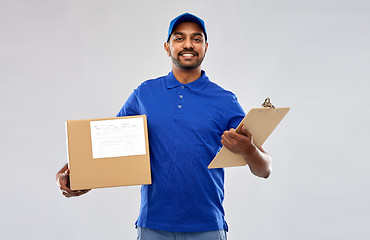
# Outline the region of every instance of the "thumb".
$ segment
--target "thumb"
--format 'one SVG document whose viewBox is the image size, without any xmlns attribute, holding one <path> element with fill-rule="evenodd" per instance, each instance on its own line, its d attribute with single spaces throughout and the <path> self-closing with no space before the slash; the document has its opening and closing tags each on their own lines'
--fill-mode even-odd
<svg viewBox="0 0 370 240">
<path fill-rule="evenodd" d="M 252 134 L 248 131 L 244 125 L 242 125 L 242 133 L 249 138 L 252 139 Z"/>
</svg>

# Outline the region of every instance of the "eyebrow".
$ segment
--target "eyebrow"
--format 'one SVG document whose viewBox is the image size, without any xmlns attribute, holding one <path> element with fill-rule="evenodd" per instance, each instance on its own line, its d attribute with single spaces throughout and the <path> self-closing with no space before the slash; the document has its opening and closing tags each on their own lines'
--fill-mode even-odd
<svg viewBox="0 0 370 240">
<path fill-rule="evenodd" d="M 180 32 L 174 32 L 173 35 L 183 35 L 181 36 L 186 35 L 184 33 Z M 191 35 L 195 36 L 199 36 L 203 37 L 203 34 L 201 33 L 194 33 Z"/>
<path fill-rule="evenodd" d="M 195 33 L 192 35 L 199 36 L 203 37 L 203 34 L 201 33 Z"/>
</svg>

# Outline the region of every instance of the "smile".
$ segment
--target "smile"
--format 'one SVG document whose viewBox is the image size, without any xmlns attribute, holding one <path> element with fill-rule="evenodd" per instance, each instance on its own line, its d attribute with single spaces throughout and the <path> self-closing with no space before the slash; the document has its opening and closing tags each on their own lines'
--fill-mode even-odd
<svg viewBox="0 0 370 240">
<path fill-rule="evenodd" d="M 182 54 L 182 56 L 186 57 L 190 57 L 195 56 L 195 54 L 191 54 L 187 53 L 186 54 Z"/>
<path fill-rule="evenodd" d="M 181 52 L 180 51 L 179 56 L 182 56 L 186 58 L 189 57 L 194 57 L 199 55 L 195 52 Z"/>
</svg>

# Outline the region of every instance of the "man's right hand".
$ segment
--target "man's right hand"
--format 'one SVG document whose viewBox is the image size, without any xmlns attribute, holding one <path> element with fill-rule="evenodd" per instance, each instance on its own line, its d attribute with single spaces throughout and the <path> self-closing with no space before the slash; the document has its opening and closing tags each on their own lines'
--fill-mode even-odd
<svg viewBox="0 0 370 240">
<path fill-rule="evenodd" d="M 56 183 L 57 185 L 60 189 L 63 195 L 68 198 L 70 197 L 74 197 L 82 195 L 90 191 L 90 189 L 84 190 L 75 190 L 75 191 L 70 189 L 69 174 L 68 164 L 66 164 L 56 175 Z"/>
</svg>

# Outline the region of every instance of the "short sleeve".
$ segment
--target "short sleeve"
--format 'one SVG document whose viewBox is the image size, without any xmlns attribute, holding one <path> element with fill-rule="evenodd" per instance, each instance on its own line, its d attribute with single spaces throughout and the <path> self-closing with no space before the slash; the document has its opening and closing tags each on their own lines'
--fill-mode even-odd
<svg viewBox="0 0 370 240">
<path fill-rule="evenodd" d="M 239 103 L 236 96 L 234 94 L 231 102 L 228 108 L 226 114 L 229 118 L 228 127 L 228 129 L 232 128 L 236 128 L 245 116 L 245 113 L 243 109 Z"/>
<path fill-rule="evenodd" d="M 140 115 L 138 99 L 136 93 L 136 89 L 129 97 L 121 109 L 117 114 L 116 117 L 128 116 L 139 115 Z"/>
</svg>

